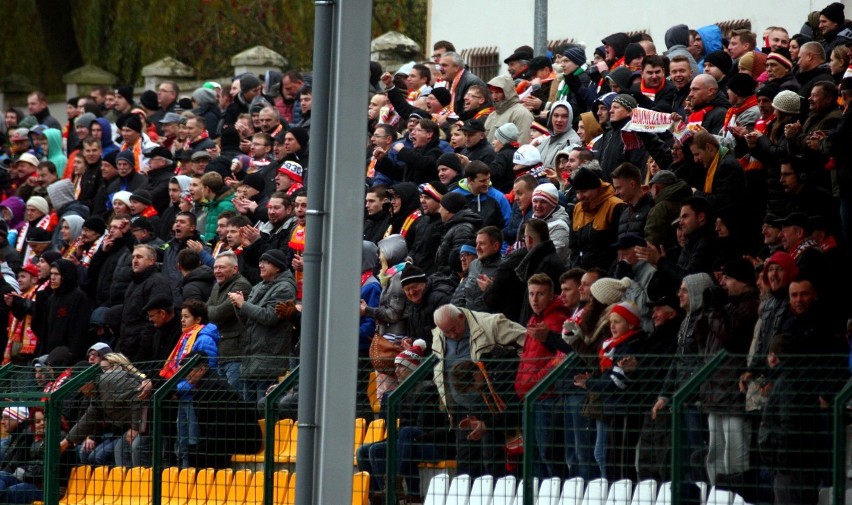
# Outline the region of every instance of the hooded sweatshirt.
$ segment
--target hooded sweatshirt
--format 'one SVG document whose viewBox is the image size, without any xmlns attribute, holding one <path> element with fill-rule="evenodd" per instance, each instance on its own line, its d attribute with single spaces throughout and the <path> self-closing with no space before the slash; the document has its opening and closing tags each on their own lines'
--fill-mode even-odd
<svg viewBox="0 0 852 505">
<path fill-rule="evenodd" d="M 665 34 L 664 41 L 668 50 L 663 54 L 671 60 L 674 56 L 686 56 L 692 69 L 693 76 L 702 73 L 692 55 L 687 49 L 689 42 L 689 29 L 687 25 L 683 24 L 672 26 Z"/>
<path fill-rule="evenodd" d="M 492 142 L 496 131 L 499 127 L 507 123 L 513 123 L 519 130 L 519 141 L 523 144 L 527 143 L 530 136 L 530 128 L 534 119 L 533 115 L 521 104 L 512 79 L 507 75 L 500 75 L 489 81 L 487 86 L 496 87 L 502 89 L 504 94 L 504 100 L 494 103 L 495 111 L 486 118 L 485 126 L 488 143 Z"/>
<path fill-rule="evenodd" d="M 722 32 L 718 25 L 712 24 L 697 29 L 704 45 L 704 51 L 699 62 L 697 62 L 700 69 L 703 69 L 704 57 L 708 54 L 715 51 L 723 49 L 722 36 Z"/>
<path fill-rule="evenodd" d="M 44 132 L 48 142 L 48 154 L 47 159 L 52 162 L 53 162 L 57 170 L 57 176 L 61 179 L 64 172 L 67 161 L 63 151 L 62 138 L 61 131 L 53 128 L 49 128 Z"/>
<path fill-rule="evenodd" d="M 555 159 L 557 154 L 571 144 L 581 145 L 582 141 L 577 133 L 572 129 L 573 119 L 573 109 L 569 102 L 565 100 L 561 100 L 554 103 L 548 113 L 547 126 L 551 135 L 542 140 L 537 147 L 540 152 L 544 167 L 555 168 Z M 568 113 L 568 118 L 566 123 L 567 129 L 560 133 L 555 133 L 553 129 L 552 118 L 553 112 L 560 107 L 564 107 Z"/>
<path fill-rule="evenodd" d="M 69 260 L 61 259 L 54 262 L 52 266 L 58 269 L 62 279 L 60 285 L 47 300 L 46 307 L 46 323 L 42 333 L 39 337 L 39 348 L 36 354 L 41 354 L 64 345 L 70 347 L 74 361 L 83 358 L 90 344 L 88 337 L 89 320 L 91 312 L 88 298 L 78 286 L 78 276 L 76 266 Z"/>
<path fill-rule="evenodd" d="M 678 333 L 676 354 L 669 369 L 661 396 L 668 397 L 676 391 L 704 364 L 703 352 L 694 334 L 695 324 L 702 312 L 703 306 L 703 292 L 714 285 L 712 278 L 706 272 L 684 276 L 683 282 L 686 286 L 689 305 Z"/>
<path fill-rule="evenodd" d="M 119 151 L 119 146 L 113 142 L 112 133 L 112 128 L 110 122 L 104 118 L 97 118 L 95 121 L 99 123 L 101 127 L 101 138 L 102 158 L 113 152 Z"/>
</svg>

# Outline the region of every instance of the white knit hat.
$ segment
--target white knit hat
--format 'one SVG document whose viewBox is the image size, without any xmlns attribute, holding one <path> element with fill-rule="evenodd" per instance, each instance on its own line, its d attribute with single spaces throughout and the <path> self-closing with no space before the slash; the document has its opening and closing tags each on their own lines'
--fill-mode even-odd
<svg viewBox="0 0 852 505">
<path fill-rule="evenodd" d="M 558 206 L 559 202 L 559 198 L 558 191 L 555 185 L 551 183 L 541 183 L 535 189 L 532 198 L 533 201 L 542 200 L 548 203 L 554 207 Z"/>
<path fill-rule="evenodd" d="M 796 92 L 789 90 L 782 90 L 773 100 L 772 105 L 778 111 L 790 114 L 799 114 L 801 109 L 801 98 Z"/>
<path fill-rule="evenodd" d="M 2 414 L 3 417 L 8 417 L 14 420 L 19 421 L 26 421 L 29 417 L 29 412 L 27 407 L 23 406 L 10 406 L 3 409 Z"/>
<path fill-rule="evenodd" d="M 45 215 L 50 213 L 50 208 L 48 203 L 46 199 L 40 196 L 33 196 L 27 200 L 26 205 L 28 207 L 32 207 L 40 211 Z"/>
<path fill-rule="evenodd" d="M 128 191 L 119 191 L 113 194 L 112 200 L 113 204 L 117 200 L 122 202 L 129 207 L 130 205 L 130 197 L 132 193 Z"/>
<path fill-rule="evenodd" d="M 620 302 L 631 283 L 630 279 L 625 277 L 620 280 L 609 278 L 601 278 L 592 284 L 590 291 L 593 297 L 602 304 L 608 306 Z"/>
<path fill-rule="evenodd" d="M 426 342 L 422 339 L 418 339 L 413 342 L 412 347 L 399 353 L 395 359 L 395 365 L 401 365 L 412 371 L 413 371 L 419 366 L 427 348 Z"/>
</svg>

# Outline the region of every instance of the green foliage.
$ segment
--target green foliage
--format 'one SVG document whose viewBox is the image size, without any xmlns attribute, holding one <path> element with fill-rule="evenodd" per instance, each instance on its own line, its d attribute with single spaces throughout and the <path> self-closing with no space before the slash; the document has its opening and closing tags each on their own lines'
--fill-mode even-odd
<svg viewBox="0 0 852 505">
<path fill-rule="evenodd" d="M 231 74 L 230 57 L 254 45 L 264 45 L 283 55 L 291 68 L 306 69 L 311 68 L 314 24 L 314 2 L 307 0 L 196 0 L 140 2 L 136 0 L 74 0 L 71 12 L 56 12 L 74 25 L 84 62 L 96 65 L 118 76 L 120 83 L 139 83 L 141 67 L 166 56 L 171 56 L 193 67 L 199 76 L 224 76 Z M 51 51 L 61 50 L 46 47 L 34 0 L 19 0 L 5 5 L 4 19 L 21 21 L 6 24 L 0 35 L 0 79 L 12 73 L 24 74 L 37 86 L 53 92 L 62 91 L 61 72 L 45 64 Z M 403 32 L 423 46 L 425 39 L 426 0 L 374 0 L 372 37 L 390 30 Z"/>
</svg>

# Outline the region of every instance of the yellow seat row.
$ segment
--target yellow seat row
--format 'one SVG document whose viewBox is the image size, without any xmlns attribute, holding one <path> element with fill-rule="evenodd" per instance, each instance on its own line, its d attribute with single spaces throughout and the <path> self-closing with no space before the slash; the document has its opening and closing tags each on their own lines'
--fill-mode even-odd
<svg viewBox="0 0 852 505">
<path fill-rule="evenodd" d="M 296 452 L 298 441 L 298 425 L 290 419 L 282 419 L 275 424 L 275 432 L 273 452 L 275 463 L 295 464 L 296 459 Z M 354 438 L 353 455 L 357 454 L 357 450 L 363 445 L 383 441 L 387 436 L 386 428 L 384 419 L 375 419 L 368 424 L 364 418 L 356 418 L 354 426 Z M 259 452 L 252 454 L 238 454 L 230 456 L 233 463 L 263 463 L 265 458 L 265 451 L 262 447 Z M 266 420 L 260 419 L 259 424 L 265 440 Z"/>
<path fill-rule="evenodd" d="M 162 505 L 263 505 L 264 476 L 262 472 L 253 473 L 247 470 L 220 469 L 222 470 L 169 467 L 162 471 Z M 101 467 L 79 466 L 72 469 L 65 496 L 60 501 L 60 505 L 146 505 L 152 502 L 152 470 L 148 468 Z M 295 503 L 295 475 L 286 470 L 275 471 L 273 505 L 291 505 Z M 369 473 L 360 472 L 353 475 L 352 505 L 368 505 Z"/>
</svg>

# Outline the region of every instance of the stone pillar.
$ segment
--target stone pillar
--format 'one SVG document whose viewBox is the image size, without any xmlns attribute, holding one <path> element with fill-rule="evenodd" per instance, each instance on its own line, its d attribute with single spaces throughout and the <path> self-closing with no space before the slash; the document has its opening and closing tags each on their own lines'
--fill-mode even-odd
<svg viewBox="0 0 852 505">
<path fill-rule="evenodd" d="M 155 90 L 160 83 L 164 81 L 174 81 L 180 84 L 180 81 L 192 80 L 195 76 L 195 70 L 191 67 L 171 57 L 165 57 L 142 68 L 141 73 L 144 78 L 144 88 L 147 89 Z"/>
<path fill-rule="evenodd" d="M 418 61 L 423 57 L 420 46 L 412 39 L 398 32 L 390 31 L 370 41 L 371 60 L 379 62 L 384 70 L 393 73 L 400 67 L 411 60 Z"/>
<path fill-rule="evenodd" d="M 83 93 L 87 94 L 96 86 L 105 85 L 110 87 L 114 86 L 118 79 L 116 76 L 96 66 L 87 64 L 71 71 L 63 75 L 63 81 L 66 85 L 66 99 L 79 96 Z"/>
<path fill-rule="evenodd" d="M 231 58 L 231 65 L 234 69 L 234 76 L 250 72 L 262 79 L 265 73 L 269 70 L 275 70 L 280 71 L 289 64 L 283 56 L 272 50 L 266 47 L 258 45 L 241 52 Z"/>
</svg>

